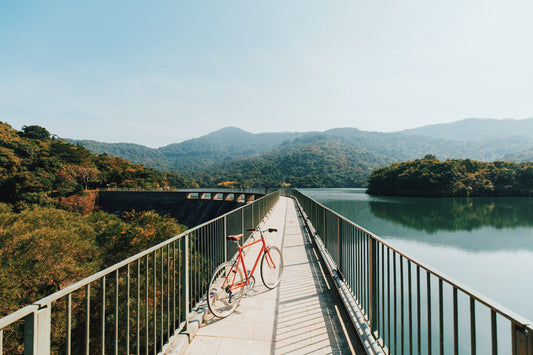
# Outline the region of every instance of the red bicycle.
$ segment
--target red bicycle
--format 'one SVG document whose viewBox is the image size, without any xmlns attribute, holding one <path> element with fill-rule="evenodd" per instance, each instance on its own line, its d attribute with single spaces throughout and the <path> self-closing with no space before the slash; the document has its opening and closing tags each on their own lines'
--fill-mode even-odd
<svg viewBox="0 0 533 355">
<path fill-rule="evenodd" d="M 274 246 L 267 246 L 263 234 L 265 232 L 277 232 L 276 228 L 270 228 L 262 230 L 258 228 L 247 229 L 247 231 L 255 231 L 260 233 L 260 239 L 242 246 L 239 245 L 239 241 L 245 234 L 231 235 L 225 238 L 238 244 L 238 253 L 236 257 L 230 261 L 223 263 L 216 268 L 209 284 L 208 293 L 208 306 L 212 314 L 220 318 L 226 317 L 232 313 L 239 304 L 245 289 L 251 290 L 255 284 L 254 272 L 261 258 L 261 264 L 260 268 L 262 281 L 267 288 L 272 289 L 279 285 L 283 269 L 283 258 L 280 249 Z M 261 249 L 251 271 L 247 271 L 244 261 L 243 249 L 250 247 L 258 243 L 262 243 Z"/>
</svg>

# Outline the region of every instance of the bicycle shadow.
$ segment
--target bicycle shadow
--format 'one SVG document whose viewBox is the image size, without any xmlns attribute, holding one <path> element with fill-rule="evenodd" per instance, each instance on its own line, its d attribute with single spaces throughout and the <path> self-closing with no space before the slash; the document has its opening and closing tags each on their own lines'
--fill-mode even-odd
<svg viewBox="0 0 533 355">
<path fill-rule="evenodd" d="M 212 314 L 206 304 L 205 311 L 202 322 L 201 327 L 205 327 L 218 322 L 226 319 L 241 318 L 247 311 L 246 309 L 242 309 L 242 304 L 239 304 L 233 313 L 228 316 L 224 318 L 220 318 Z M 257 285 L 251 290 L 244 293 L 240 302 L 246 302 L 244 303 L 253 302 L 255 297 L 260 297 L 265 294 L 269 292 L 275 292 L 275 290 L 271 290 L 267 288 L 262 284 Z"/>
</svg>

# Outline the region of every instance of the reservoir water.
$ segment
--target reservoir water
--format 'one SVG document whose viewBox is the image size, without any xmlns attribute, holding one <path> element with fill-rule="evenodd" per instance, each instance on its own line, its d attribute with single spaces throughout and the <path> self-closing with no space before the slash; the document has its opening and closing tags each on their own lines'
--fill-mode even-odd
<svg viewBox="0 0 533 355">
<path fill-rule="evenodd" d="M 367 195 L 364 189 L 300 189 L 307 195 L 383 239 L 395 248 L 473 289 L 526 318 L 533 320 L 533 216 L 533 198 L 423 198 L 377 197 Z"/>
</svg>

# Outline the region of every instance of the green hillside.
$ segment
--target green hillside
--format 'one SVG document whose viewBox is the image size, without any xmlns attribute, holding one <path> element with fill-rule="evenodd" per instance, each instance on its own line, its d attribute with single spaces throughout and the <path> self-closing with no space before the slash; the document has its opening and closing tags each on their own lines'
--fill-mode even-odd
<svg viewBox="0 0 533 355">
<path fill-rule="evenodd" d="M 354 147 L 326 134 L 310 134 L 286 143 L 268 153 L 264 154 L 259 157 L 237 160 L 222 164 L 217 164 L 205 170 L 192 174 L 192 177 L 202 185 L 211 186 L 227 181 L 236 181 L 248 187 L 272 186 L 315 187 L 356 187 L 365 186 L 369 175 L 373 169 L 391 163 L 393 160 L 385 156 Z"/>
<path fill-rule="evenodd" d="M 78 197 L 82 198 L 87 195 L 84 191 L 102 187 L 152 188 L 165 186 L 182 187 L 195 186 L 195 183 L 175 173 L 159 172 L 151 168 L 116 157 L 112 157 L 106 154 L 95 155 L 81 145 L 74 145 L 63 141 L 53 136 L 44 128 L 37 126 L 25 126 L 20 132 L 5 123 L 0 123 L 0 202 L 19 204 L 36 204 L 44 206 L 55 206 L 71 204 L 73 209 L 79 202 Z"/>
<path fill-rule="evenodd" d="M 270 151 L 285 141 L 301 135 L 301 133 L 290 133 L 286 132 L 276 133 L 267 133 L 253 134 L 234 127 L 228 127 L 199 138 L 186 141 L 181 143 L 168 145 L 158 150 L 175 166 L 181 166 L 183 171 L 189 172 L 207 167 L 214 164 L 232 160 L 253 157 Z"/>
<path fill-rule="evenodd" d="M 303 133 L 292 133 L 286 132 L 253 134 L 234 127 L 228 127 L 198 138 L 188 140 L 180 143 L 176 143 L 155 149 L 136 144 L 124 143 L 104 143 L 87 140 L 69 140 L 69 142 L 82 145 L 96 154 L 106 153 L 112 156 L 116 156 L 160 170 L 165 170 L 183 173 L 203 169 L 217 163 L 258 156 L 275 148 L 285 141 L 292 139 L 301 135 Z"/>
<path fill-rule="evenodd" d="M 158 170 L 172 170 L 175 168 L 164 155 L 159 150 L 136 144 L 130 143 L 107 143 L 90 140 L 78 140 L 66 139 L 67 142 L 77 145 L 81 145 L 90 151 L 95 154 L 105 154 L 112 156 L 120 157 L 131 162 L 148 166 Z"/>
</svg>

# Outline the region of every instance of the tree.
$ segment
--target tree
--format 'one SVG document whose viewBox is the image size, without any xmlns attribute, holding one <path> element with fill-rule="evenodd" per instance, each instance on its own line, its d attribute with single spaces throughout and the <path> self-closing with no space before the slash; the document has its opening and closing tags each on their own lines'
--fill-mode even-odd
<svg viewBox="0 0 533 355">
<path fill-rule="evenodd" d="M 24 125 L 22 128 L 22 132 L 21 136 L 26 138 L 35 139 L 43 141 L 47 141 L 50 140 L 50 133 L 44 128 L 36 125 L 32 125 L 28 126 Z"/>
<path fill-rule="evenodd" d="M 89 183 L 97 181 L 100 174 L 99 170 L 95 168 L 86 167 L 75 165 L 69 165 L 65 167 L 65 171 L 71 175 L 77 182 L 83 185 L 85 190 L 87 190 Z"/>
</svg>

